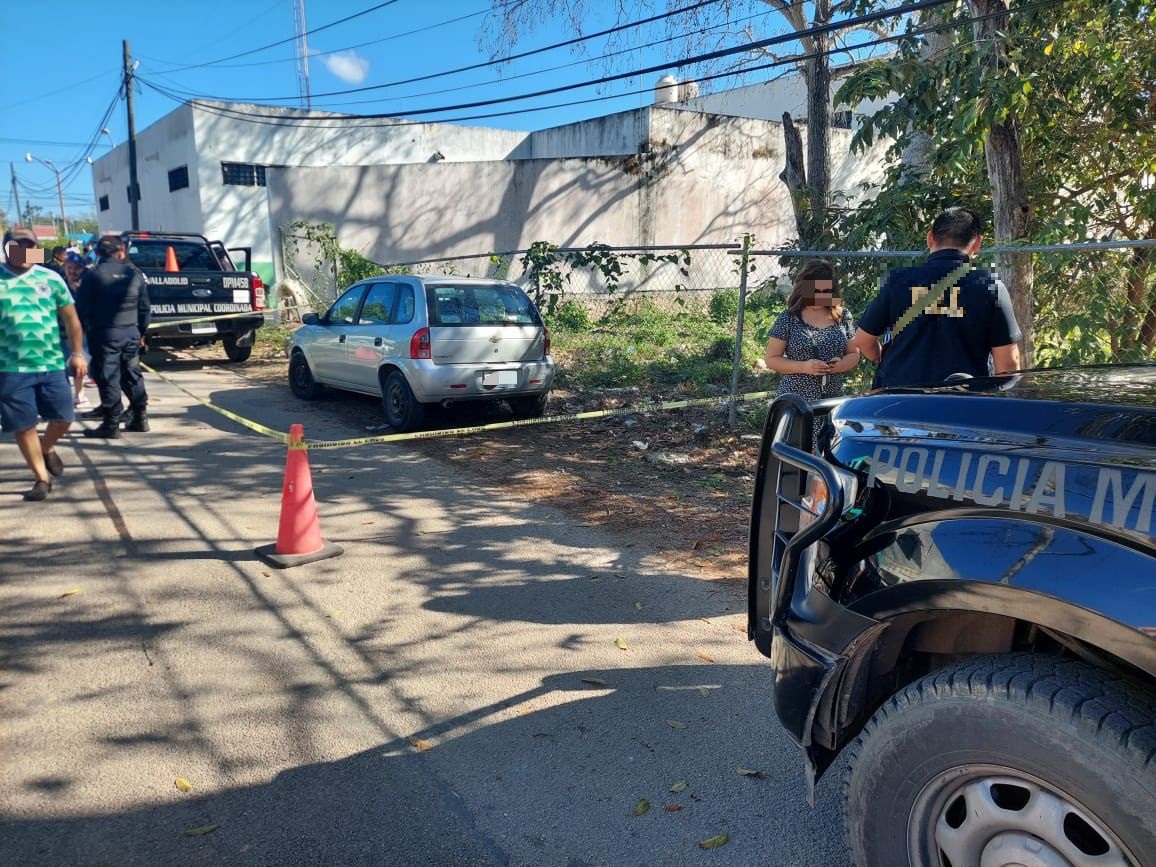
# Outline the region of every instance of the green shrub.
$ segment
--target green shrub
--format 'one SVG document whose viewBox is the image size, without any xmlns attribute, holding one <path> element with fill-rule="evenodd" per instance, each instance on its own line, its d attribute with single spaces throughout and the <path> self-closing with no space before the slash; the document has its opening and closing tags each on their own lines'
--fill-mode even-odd
<svg viewBox="0 0 1156 867">
<path fill-rule="evenodd" d="M 724 325 L 733 323 L 737 320 L 739 301 L 739 289 L 729 289 L 715 292 L 709 302 L 709 311 L 711 320 L 717 324 Z"/>
<path fill-rule="evenodd" d="M 572 300 L 567 300 L 558 304 L 552 312 L 545 317 L 547 326 L 556 330 L 580 333 L 589 331 L 592 325 L 589 313 L 580 303 Z"/>
</svg>

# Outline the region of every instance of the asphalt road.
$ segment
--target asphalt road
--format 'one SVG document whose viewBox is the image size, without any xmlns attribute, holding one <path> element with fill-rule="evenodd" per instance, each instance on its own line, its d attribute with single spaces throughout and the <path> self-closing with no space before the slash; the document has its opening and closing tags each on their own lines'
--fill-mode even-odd
<svg viewBox="0 0 1156 867">
<path fill-rule="evenodd" d="M 253 549 L 276 538 L 286 449 L 221 417 L 151 376 L 153 432 L 106 443 L 74 436 L 60 446 L 67 473 L 44 504 L 20 501 L 29 479 L 10 436 L 0 440 L 0 713 L 0 864 L 8 865 L 589 865 L 847 865 L 835 779 L 821 786 L 815 810 L 805 803 L 800 756 L 773 719 L 767 663 L 745 639 L 744 587 L 673 573 L 641 552 L 551 509 L 516 502 L 398 444 L 308 453 L 324 537 L 346 549 L 342 557 L 279 572 L 255 559 Z M 330 403 L 300 404 L 283 387 L 255 384 L 224 365 L 170 364 L 167 373 L 194 393 L 280 430 L 301 421 L 310 440 L 365 435 Z M 708 851 L 698 843 L 724 834 L 729 842 Z"/>
</svg>

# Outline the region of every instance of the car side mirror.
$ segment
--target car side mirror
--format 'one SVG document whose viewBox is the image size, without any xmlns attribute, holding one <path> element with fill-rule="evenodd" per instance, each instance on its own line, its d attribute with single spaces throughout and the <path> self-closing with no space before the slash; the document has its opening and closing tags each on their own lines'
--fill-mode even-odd
<svg viewBox="0 0 1156 867">
<path fill-rule="evenodd" d="M 302 315 L 302 325 L 316 325 L 320 323 L 320 317 L 315 312 L 309 312 Z"/>
</svg>

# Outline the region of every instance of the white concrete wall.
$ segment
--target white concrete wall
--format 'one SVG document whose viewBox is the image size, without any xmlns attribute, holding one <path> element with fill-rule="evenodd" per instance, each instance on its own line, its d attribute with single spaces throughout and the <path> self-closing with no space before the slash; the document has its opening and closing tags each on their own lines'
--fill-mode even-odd
<svg viewBox="0 0 1156 867">
<path fill-rule="evenodd" d="M 632 110 L 611 115 L 531 133 L 528 140 L 529 150 L 526 158 L 536 159 L 597 157 L 626 155 L 639 153 L 639 146 L 648 140 L 649 116 L 645 110 Z"/>
<path fill-rule="evenodd" d="M 141 196 L 139 211 L 141 228 L 168 231 L 200 232 L 203 226 L 197 152 L 190 108 L 183 105 L 137 135 L 137 170 Z M 123 143 L 95 161 L 92 167 L 94 196 L 98 204 L 101 196 L 108 195 L 110 210 L 96 212 L 101 233 L 131 229 L 131 212 L 127 194 L 129 179 L 127 143 Z M 188 166 L 190 187 L 169 192 L 168 172 L 183 165 Z"/>
<path fill-rule="evenodd" d="M 643 130 L 649 153 L 579 159 L 542 159 L 477 163 L 278 169 L 269 171 L 269 202 L 273 225 L 283 226 L 297 220 L 334 223 L 340 243 L 384 264 L 523 249 L 538 240 L 566 247 L 601 242 L 619 246 L 732 243 L 747 231 L 755 234 L 758 246 L 778 246 L 796 235 L 788 193 L 778 176 L 784 165 L 782 124 L 671 109 L 649 108 L 636 111 L 620 128 Z M 833 178 L 837 188 L 854 191 L 862 180 L 877 179 L 884 165 L 876 156 L 863 159 L 848 154 L 849 131 L 832 130 Z M 609 133 L 584 124 L 598 141 L 611 141 Z"/>
<path fill-rule="evenodd" d="M 736 116 L 781 121 L 784 112 L 789 112 L 795 121 L 805 121 L 808 116 L 806 86 L 800 75 L 791 75 L 771 81 L 704 95 L 685 101 L 682 105 L 692 110 Z M 862 115 L 870 115 L 892 100 L 867 100 L 852 107 L 852 128 L 857 129 L 860 124 L 857 118 Z M 831 93 L 833 110 L 844 110 L 846 106 L 833 107 L 834 97 L 849 69 L 832 69 Z"/>
<path fill-rule="evenodd" d="M 333 113 L 229 104 L 211 104 L 234 111 L 277 115 L 288 120 L 304 117 L 320 118 L 320 122 L 304 126 L 256 122 L 183 105 L 138 134 L 138 170 L 142 196 L 139 221 L 142 229 L 200 232 L 233 246 L 251 246 L 256 263 L 272 263 L 275 238 L 268 216 L 266 188 L 223 184 L 222 161 L 263 165 L 335 166 L 505 160 L 529 153 L 527 132 L 433 123 L 414 123 L 390 119 L 353 121 Z M 123 144 L 93 164 L 94 194 L 109 195 L 110 211 L 97 213 L 101 231 L 123 230 L 131 226 L 127 195 L 127 144 Z M 169 193 L 167 171 L 188 164 L 191 188 Z"/>
</svg>

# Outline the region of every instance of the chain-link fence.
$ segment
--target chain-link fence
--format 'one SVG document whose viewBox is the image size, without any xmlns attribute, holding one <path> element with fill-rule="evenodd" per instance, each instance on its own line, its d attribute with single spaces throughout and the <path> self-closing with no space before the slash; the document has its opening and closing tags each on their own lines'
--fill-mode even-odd
<svg viewBox="0 0 1156 867">
<path fill-rule="evenodd" d="M 891 270 L 921 261 L 926 251 L 815 251 L 751 249 L 749 236 L 738 244 L 630 248 L 601 245 L 570 249 L 535 243 L 530 249 L 406 262 L 344 264 L 319 258 L 320 246 L 300 237 L 286 236 L 285 271 L 306 287 L 312 307 L 325 308 L 351 280 L 377 273 L 441 274 L 509 279 L 522 285 L 538 304 L 554 334 L 555 353 L 564 363 L 561 384 L 575 388 L 637 388 L 653 396 L 699 396 L 775 388 L 775 378 L 761 367 L 768 330 L 784 307 L 792 278 L 807 258 L 822 257 L 835 265 L 846 307 L 858 318 Z M 1156 336 L 1156 240 L 1047 246 L 981 251 L 974 264 L 997 272 L 1010 266 L 1006 253 L 1032 257 L 1036 367 L 1152 358 Z M 850 391 L 867 387 L 870 375 L 865 364 L 845 382 Z"/>
</svg>

